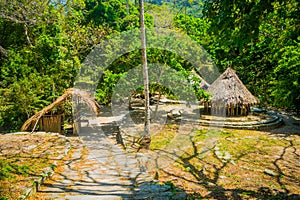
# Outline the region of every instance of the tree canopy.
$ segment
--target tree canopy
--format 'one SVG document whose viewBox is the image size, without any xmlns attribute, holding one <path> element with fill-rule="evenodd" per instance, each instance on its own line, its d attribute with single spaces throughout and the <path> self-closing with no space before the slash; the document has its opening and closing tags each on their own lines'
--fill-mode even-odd
<svg viewBox="0 0 300 200">
<path fill-rule="evenodd" d="M 52 0 L 24 0 L 20 1 L 12 0 L 0 1 L 0 127 L 7 129 L 18 129 L 27 118 L 45 106 L 52 102 L 68 88 L 72 87 L 81 64 L 89 53 L 99 44 L 113 35 L 139 27 L 139 13 L 137 1 L 113 0 L 72 0 L 68 1 Z M 211 1 L 207 0 L 199 1 L 173 1 L 146 1 L 145 10 L 145 24 L 147 28 L 155 27 L 172 29 L 188 35 L 193 40 L 204 47 L 212 57 L 221 73 L 229 66 L 237 71 L 239 77 L 253 94 L 258 97 L 264 106 L 300 110 L 300 49 L 300 2 L 296 0 L 271 0 L 265 1 L 253 0 L 231 1 L 223 0 Z M 134 66 L 141 64 L 141 50 L 136 50 L 123 55 L 113 62 L 99 81 L 96 94 L 97 101 L 104 104 L 110 102 L 113 89 L 121 77 Z M 177 54 L 167 50 L 148 48 L 147 53 L 149 63 L 159 63 L 168 65 L 175 69 L 188 79 L 192 74 L 192 64 Z M 205 92 L 195 89 L 198 98 L 208 97 Z"/>
</svg>

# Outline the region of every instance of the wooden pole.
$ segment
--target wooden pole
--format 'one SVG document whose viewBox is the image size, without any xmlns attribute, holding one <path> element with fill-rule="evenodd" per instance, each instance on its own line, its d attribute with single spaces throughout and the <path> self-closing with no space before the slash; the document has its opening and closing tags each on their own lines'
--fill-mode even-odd
<svg viewBox="0 0 300 200">
<path fill-rule="evenodd" d="M 144 21 L 144 2 L 143 0 L 139 0 L 140 14 L 140 29 L 141 33 L 142 51 L 142 55 L 143 71 L 144 85 L 145 105 L 145 116 L 144 133 L 141 139 L 146 139 L 147 142 L 148 140 L 147 144 L 143 143 L 144 148 L 149 149 L 150 145 L 150 141 L 151 141 L 150 136 L 150 110 L 149 91 L 149 83 L 148 70 L 147 61 L 146 42 L 146 37 Z"/>
<path fill-rule="evenodd" d="M 232 105 L 228 105 L 227 110 L 227 116 L 230 116 L 230 106 Z"/>
</svg>

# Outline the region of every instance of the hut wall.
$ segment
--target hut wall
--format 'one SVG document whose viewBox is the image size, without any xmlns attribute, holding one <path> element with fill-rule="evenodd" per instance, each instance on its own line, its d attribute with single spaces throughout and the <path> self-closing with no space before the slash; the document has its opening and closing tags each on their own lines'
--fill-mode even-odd
<svg viewBox="0 0 300 200">
<path fill-rule="evenodd" d="M 81 126 L 80 122 L 74 122 L 73 125 L 73 134 L 79 134 L 81 127 Z"/>
<path fill-rule="evenodd" d="M 210 102 L 205 102 L 204 105 L 204 114 L 208 114 L 218 116 L 224 116 L 231 117 L 238 116 L 247 116 L 250 112 L 250 105 L 246 104 L 242 105 L 238 104 L 236 105 L 230 104 L 225 107 L 224 106 L 224 105 L 213 104 Z"/>
<path fill-rule="evenodd" d="M 63 133 L 63 129 L 62 128 L 64 121 L 64 115 L 46 115 L 42 116 L 39 122 L 39 129 L 42 131 L 48 132 L 52 132 Z"/>
<path fill-rule="evenodd" d="M 248 105 L 231 105 L 224 107 L 216 105 L 213 105 L 210 107 L 207 106 L 204 110 L 205 112 L 208 111 L 207 114 L 209 114 L 217 116 L 228 116 L 226 117 L 235 116 L 246 116 L 248 115 L 250 110 L 250 106 Z"/>
</svg>

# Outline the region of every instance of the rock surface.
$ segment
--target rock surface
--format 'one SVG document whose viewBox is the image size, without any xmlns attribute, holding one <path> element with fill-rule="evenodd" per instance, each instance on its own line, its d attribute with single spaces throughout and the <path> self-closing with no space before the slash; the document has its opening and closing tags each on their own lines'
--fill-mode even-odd
<svg viewBox="0 0 300 200">
<path fill-rule="evenodd" d="M 117 145 L 114 140 L 102 133 L 89 128 L 87 128 L 81 136 L 81 140 L 77 139 L 73 139 L 72 146 L 72 156 L 66 160 L 62 170 L 58 170 L 50 180 L 45 182 L 44 186 L 41 187 L 37 196 L 47 199 L 185 199 L 185 193 L 178 190 L 173 190 L 170 186 L 157 184 L 153 181 L 151 176 L 147 172 L 139 157 L 133 154 L 129 154 L 124 151 L 121 146 Z"/>
</svg>

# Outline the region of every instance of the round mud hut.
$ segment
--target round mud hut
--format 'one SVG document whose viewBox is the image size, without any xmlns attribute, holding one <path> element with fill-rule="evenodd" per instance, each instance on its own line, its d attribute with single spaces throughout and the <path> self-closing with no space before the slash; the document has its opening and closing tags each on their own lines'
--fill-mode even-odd
<svg viewBox="0 0 300 200">
<path fill-rule="evenodd" d="M 205 112 L 212 115 L 223 116 L 244 116 L 248 115 L 250 111 L 250 107 L 254 105 L 259 103 L 259 100 L 254 96 L 251 93 L 245 86 L 242 82 L 238 77 L 233 69 L 227 68 L 225 72 L 218 77 L 209 87 L 207 91 L 212 95 L 210 101 L 206 102 L 204 106 Z"/>
<path fill-rule="evenodd" d="M 33 131 L 37 129 L 40 131 L 51 132 L 64 133 L 65 131 L 66 121 L 70 123 L 67 124 L 72 125 L 72 133 L 78 134 L 80 129 L 83 115 L 84 109 L 87 109 L 98 115 L 100 108 L 99 104 L 95 100 L 89 93 L 83 90 L 72 88 L 68 88 L 62 96 L 58 97 L 53 103 L 47 106 L 28 119 L 21 128 L 22 131 Z M 75 104 L 75 108 L 71 106 Z"/>
</svg>

